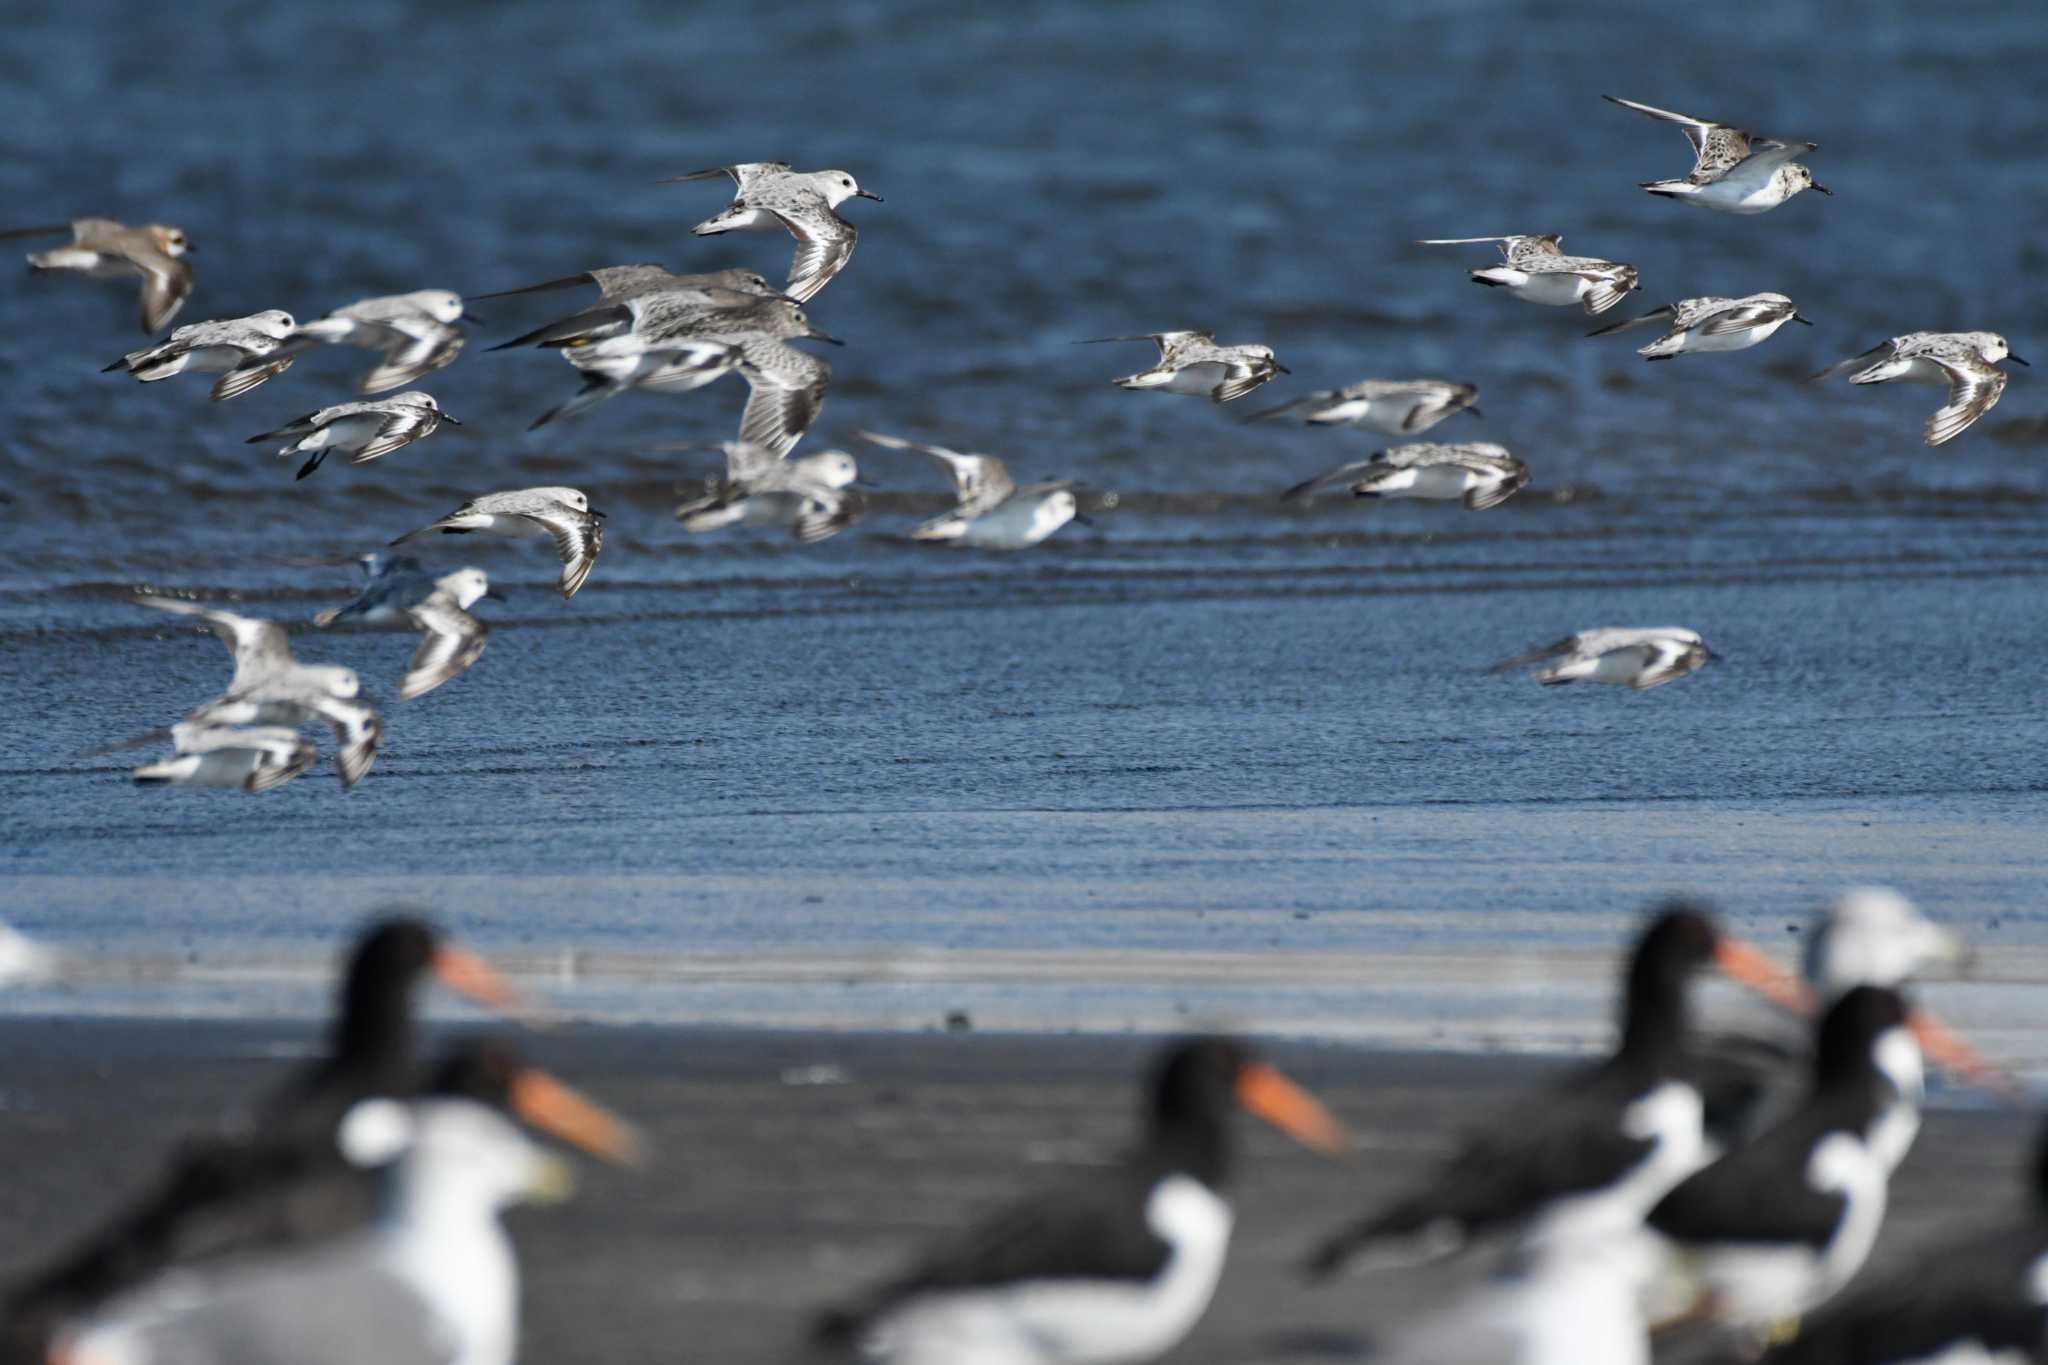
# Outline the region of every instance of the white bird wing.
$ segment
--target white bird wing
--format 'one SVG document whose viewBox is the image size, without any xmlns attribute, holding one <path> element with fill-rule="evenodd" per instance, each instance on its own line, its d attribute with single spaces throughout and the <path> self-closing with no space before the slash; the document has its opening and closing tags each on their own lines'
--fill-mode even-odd
<svg viewBox="0 0 2048 1365">
<path fill-rule="evenodd" d="M 439 590 L 407 614 L 425 636 L 413 655 L 401 681 L 398 694 L 401 701 L 414 699 L 443 684 L 474 664 L 483 652 L 489 632 L 486 625 L 456 604 L 455 598 Z"/>
<path fill-rule="evenodd" d="M 604 523 L 594 515 L 563 509 L 519 513 L 544 529 L 552 538 L 563 563 L 560 585 L 561 596 L 566 600 L 573 597 L 587 578 L 602 547 L 604 535 Z"/>
<path fill-rule="evenodd" d="M 1376 456 L 1366 460 L 1347 463 L 1314 478 L 1291 487 L 1282 494 L 1282 501 L 1306 501 L 1325 489 L 1350 484 L 1369 470 L 1386 467 L 1383 460 Z"/>
<path fill-rule="evenodd" d="M 392 327 L 393 343 L 384 348 L 382 362 L 363 377 L 358 386 L 359 394 L 371 395 L 408 385 L 431 371 L 450 365 L 464 347 L 466 337 L 460 329 L 431 321 L 412 329 L 400 324 Z"/>
<path fill-rule="evenodd" d="M 1612 96 L 1602 96 L 1607 100 L 1655 119 L 1677 125 L 1694 148 L 1696 156 L 1695 167 L 1687 178 L 1695 183 L 1708 183 L 1751 155 L 1751 136 L 1746 130 Z"/>
<path fill-rule="evenodd" d="M 193 290 L 193 270 L 186 261 L 151 250 L 136 251 L 130 257 L 144 277 L 141 299 L 141 322 L 145 331 L 155 333 L 168 324 L 183 307 Z"/>
<path fill-rule="evenodd" d="M 773 210 L 798 243 L 790 268 L 785 292 L 798 302 L 807 301 L 823 289 L 848 263 L 857 243 L 857 229 L 831 211 L 822 196 L 818 196 L 812 214 L 795 214 Z"/>
<path fill-rule="evenodd" d="M 813 423 L 822 407 L 830 377 L 830 366 L 824 361 L 762 334 L 738 342 L 743 359 L 739 369 L 750 385 L 750 395 L 743 413 L 738 439 L 761 446 L 781 456 L 789 452 Z"/>
<path fill-rule="evenodd" d="M 2006 373 L 1989 366 L 1954 363 L 1929 356 L 1950 378 L 1949 402 L 1932 416 L 1925 429 L 1925 442 L 1930 446 L 1939 446 L 1959 435 L 1978 420 L 1999 400 L 2008 379 Z"/>
<path fill-rule="evenodd" d="M 946 466 L 955 481 L 960 503 L 952 514 L 978 515 L 998 505 L 1018 489 L 1002 459 L 991 455 L 961 452 L 952 449 L 872 432 L 856 432 L 858 438 L 889 448 L 916 451 L 934 457 Z"/>
<path fill-rule="evenodd" d="M 385 413 L 374 439 L 351 458 L 352 463 L 363 464 L 387 455 L 432 432 L 439 425 L 438 411 L 420 406 L 407 405 Z"/>
<path fill-rule="evenodd" d="M 229 692 L 240 691 L 264 677 L 292 667 L 295 663 L 285 630 L 277 622 L 242 616 L 190 602 L 151 595 L 138 595 L 135 599 L 138 604 L 204 620 L 229 649 L 234 659 L 235 671 L 228 687 Z"/>
<path fill-rule="evenodd" d="M 1755 301 L 1736 304 L 1714 311 L 1692 325 L 1703 336 L 1724 335 L 1751 330 L 1758 326 L 1783 319 L 1791 311 L 1786 305 L 1765 301 Z"/>
</svg>

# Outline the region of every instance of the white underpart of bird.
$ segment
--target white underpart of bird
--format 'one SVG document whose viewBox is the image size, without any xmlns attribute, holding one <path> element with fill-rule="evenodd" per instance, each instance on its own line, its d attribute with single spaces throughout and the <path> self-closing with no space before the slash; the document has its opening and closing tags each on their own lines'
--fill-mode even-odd
<svg viewBox="0 0 2048 1365">
<path fill-rule="evenodd" d="M 329 454 L 343 454 L 354 464 L 369 463 L 435 433 L 443 423 L 458 427 L 463 424 L 439 408 L 437 400 L 429 393 L 415 390 L 385 398 L 345 403 L 318 410 L 275 430 L 247 438 L 247 445 L 283 441 L 277 453 L 283 459 L 300 453 L 309 456 L 294 477 L 304 479 L 320 466 Z"/>
<path fill-rule="evenodd" d="M 360 380 L 357 392 L 365 397 L 403 386 L 453 362 L 464 346 L 466 336 L 456 324 L 467 317 L 462 297 L 452 291 L 429 289 L 360 300 L 299 326 L 282 342 L 280 356 L 296 355 L 320 345 L 345 345 L 381 352 L 381 362 Z"/>
<path fill-rule="evenodd" d="M 357 1164 L 382 1166 L 383 1203 L 373 1226 L 307 1248 L 231 1259 L 171 1273 L 113 1301 L 60 1335 L 55 1357 L 79 1365 L 215 1365 L 228 1360 L 339 1365 L 345 1361 L 446 1361 L 450 1365 L 511 1365 L 517 1354 L 519 1277 L 516 1256 L 499 1220 L 502 1210 L 522 1200 L 559 1198 L 568 1186 L 566 1168 L 495 1111 L 467 1100 L 435 1099 L 406 1104 L 377 1098 L 362 1102 L 344 1118 L 337 1141 Z"/>
<path fill-rule="evenodd" d="M 840 170 L 796 172 L 785 162 L 761 162 L 711 168 L 671 178 L 669 183 L 729 176 L 736 183 L 735 196 L 729 207 L 693 228 L 695 235 L 713 235 L 736 230 L 787 230 L 797 242 L 788 276 L 786 293 L 798 302 L 808 301 L 846 267 L 858 239 L 857 229 L 836 211 L 845 201 L 856 197 L 879 201 L 881 197 L 861 188 L 850 173 Z"/>
<path fill-rule="evenodd" d="M 1811 377 L 1814 382 L 1847 373 L 1854 385 L 1908 382 L 1948 386 L 1948 402 L 1929 419 L 1923 436 L 1928 446 L 1940 446 L 1969 428 L 1998 402 L 2010 376 L 1994 367 L 2005 359 L 2024 366 L 2030 363 L 2012 353 L 2004 336 L 1993 332 L 1978 331 L 1957 333 L 1919 332 L 1897 335 L 1864 354 L 1841 361 Z"/>
<path fill-rule="evenodd" d="M 1085 339 L 1077 345 L 1142 340 L 1154 342 L 1160 349 L 1160 360 L 1151 368 L 1111 381 L 1126 390 L 1151 390 L 1208 398 L 1219 405 L 1243 397 L 1288 370 L 1277 362 L 1272 347 L 1259 343 L 1219 345 L 1210 329 L 1196 329 Z"/>
<path fill-rule="evenodd" d="M 1665 334 L 1639 349 L 1638 353 L 1653 361 L 1690 353 L 1739 351 L 1762 343 L 1790 321 L 1811 325 L 1784 294 L 1764 292 L 1738 298 L 1699 297 L 1680 300 L 1641 316 L 1594 330 L 1588 336 L 1599 336 L 1652 325 L 1664 328 Z"/>
<path fill-rule="evenodd" d="M 189 720 L 171 726 L 175 754 L 134 770 L 131 777 L 138 784 L 237 788 L 253 794 L 268 791 L 308 770 L 318 760 L 317 748 L 294 728 L 282 726 L 229 726 Z"/>
<path fill-rule="evenodd" d="M 290 312 L 270 310 L 242 317 L 189 324 L 176 329 L 166 341 L 127 354 L 106 367 L 102 372 L 122 371 L 145 383 L 161 381 L 182 373 L 218 373 L 225 376 L 213 386 L 212 397 L 218 401 L 241 395 L 289 368 L 293 359 L 267 360 L 296 325 Z"/>
<path fill-rule="evenodd" d="M 1505 264 L 1470 270 L 1470 278 L 1483 285 L 1506 288 L 1513 296 L 1534 303 L 1555 306 L 1581 305 L 1588 315 L 1599 315 L 1617 304 L 1639 285 L 1635 266 L 1589 257 L 1567 256 L 1561 252 L 1562 234 L 1523 235 L 1419 240 L 1418 245 L 1498 244 Z"/>
<path fill-rule="evenodd" d="M 1640 187 L 1652 194 L 1727 213 L 1750 215 L 1769 211 L 1809 187 L 1826 196 L 1832 192 L 1813 180 L 1810 170 L 1796 159 L 1817 149 L 1816 143 L 1763 137 L 1735 126 L 1702 119 L 1611 96 L 1602 96 L 1611 103 L 1680 127 L 1695 152 L 1695 166 L 1685 178 L 1643 182 Z"/>
<path fill-rule="evenodd" d="M 1455 413 L 1463 411 L 1477 417 L 1478 386 L 1433 379 L 1410 380 L 1365 380 L 1337 389 L 1321 391 L 1248 416 L 1245 421 L 1290 420 L 1318 427 L 1348 426 L 1393 435 L 1416 435 L 1428 430 Z"/>
<path fill-rule="evenodd" d="M 1533 674 L 1538 682 L 1550 685 L 1578 682 L 1598 682 L 1625 685 L 1641 691 L 1679 679 L 1720 657 L 1708 648 L 1697 631 L 1679 626 L 1648 628 L 1605 627 L 1582 631 L 1492 665 L 1488 671 L 1504 672 L 1532 664 L 1546 664 Z"/>
<path fill-rule="evenodd" d="M 761 447 L 737 441 L 723 443 L 727 466 L 722 477 L 707 480 L 706 494 L 677 506 L 675 516 L 693 534 L 738 525 L 786 527 L 801 543 L 813 543 L 835 533 L 863 514 L 865 501 L 853 486 L 860 475 L 854 456 L 843 450 L 829 450 L 794 459 L 783 459 Z"/>
</svg>

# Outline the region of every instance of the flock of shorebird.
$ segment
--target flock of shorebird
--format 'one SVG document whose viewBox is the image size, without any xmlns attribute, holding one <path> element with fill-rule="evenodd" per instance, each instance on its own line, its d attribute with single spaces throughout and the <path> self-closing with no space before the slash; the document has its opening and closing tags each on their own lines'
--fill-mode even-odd
<svg viewBox="0 0 2048 1365">
<path fill-rule="evenodd" d="M 595 285 L 595 304 L 496 346 L 552 348 L 580 374 L 581 389 L 534 424 L 571 416 L 630 389 L 685 392 L 737 373 L 750 387 L 736 440 L 724 443 L 725 469 L 675 513 L 690 532 L 742 525 L 785 527 L 807 544 L 835 534 L 864 514 L 857 462 L 843 449 L 792 457 L 826 398 L 831 366 L 791 341 L 837 341 L 813 326 L 803 308 L 849 263 L 859 234 L 838 210 L 851 198 L 879 199 L 843 170 L 800 172 L 778 161 L 704 169 L 675 179 L 731 178 L 733 202 L 693 231 L 787 230 L 797 245 L 783 286 L 743 268 L 680 276 L 650 263 L 601 268 L 480 298 Z M 149 383 L 188 371 L 219 374 L 213 397 L 235 398 L 284 373 L 305 351 L 324 344 L 365 348 L 380 356 L 351 401 L 328 406 L 254 438 L 313 473 L 331 453 L 372 462 L 458 422 L 422 389 L 379 398 L 453 362 L 464 346 L 465 298 L 446 289 L 361 300 L 303 325 L 282 310 L 189 325 L 109 366 Z M 351 671 L 298 665 L 274 624 L 148 596 L 145 604 L 204 617 L 235 649 L 235 677 L 228 691 L 165 732 L 174 754 L 135 772 L 139 781 L 266 790 L 304 770 L 311 759 L 295 727 L 322 720 L 335 729 L 345 785 L 358 780 L 374 755 L 382 728 Z M 913 529 L 912 538 L 1004 551 L 1035 545 L 1082 516 L 1073 482 L 1018 484 L 1000 458 L 864 431 L 865 442 L 936 458 L 955 481 L 957 506 Z M 320 620 L 404 614 L 425 636 L 400 685 L 401 699 L 420 696 L 476 662 L 488 631 L 469 609 L 491 589 L 481 569 L 429 576 L 414 558 L 367 554 L 363 599 Z M 1646 183 L 1646 191 L 1730 214 L 1764 213 L 1809 188 L 1826 193 L 1799 159 L 1815 147 L 1616 98 L 1615 104 L 1681 127 L 1697 155 L 1687 177 Z M 1497 443 L 1409 441 L 1289 488 L 1288 501 L 1343 487 L 1360 497 L 1458 500 L 1475 512 L 1502 504 L 1530 481 L 1528 466 Z M 1903 381 L 1947 384 L 1950 398 L 1925 429 L 1931 446 L 1955 438 L 2000 399 L 2012 353 L 1996 332 L 1912 332 L 1822 371 L 1863 384 Z M 72 243 L 29 256 L 34 269 L 142 280 L 142 324 L 152 334 L 172 320 L 192 290 L 191 241 L 181 228 L 88 218 L 71 223 Z M 562 563 L 560 593 L 570 599 L 587 579 L 604 544 L 605 516 L 575 487 L 538 487 L 485 493 L 392 544 L 431 534 L 550 537 Z M 1718 657 L 1689 627 L 1601 628 L 1581 631 L 1497 666 L 1537 665 L 1541 683 L 1608 682 L 1645 690 L 1679 679 Z M 1604 313 L 1640 286 L 1633 265 L 1563 254 L 1559 234 L 1425 240 L 1426 245 L 1497 242 L 1503 263 L 1470 271 L 1473 280 L 1532 302 Z M 1459 411 L 1476 413 L 1477 387 L 1445 380 L 1369 380 L 1309 395 L 1253 417 L 1417 437 Z M 1179 330 L 1096 341 L 1153 341 L 1158 363 L 1115 381 L 1120 387 L 1235 401 L 1286 371 L 1266 344 L 1219 344 L 1208 330 Z M 1763 292 L 1740 298 L 1688 297 L 1593 334 L 1656 325 L 1664 334 L 1640 349 L 1649 360 L 1754 347 L 1802 316 L 1786 295 Z"/>
<path fill-rule="evenodd" d="M 1963 944 L 1893 891 L 1864 887 L 1838 900 L 1810 936 L 1798 976 L 1688 904 L 1650 915 L 1620 976 L 1619 1040 L 1610 1054 L 1524 1095 L 1393 1198 L 1306 1248 L 1305 1275 L 1499 1255 L 1494 1271 L 1444 1309 L 1376 1328 L 1372 1360 L 1407 1365 L 1648 1365 L 1654 1332 L 1675 1335 L 1690 1359 L 1813 1365 L 2040 1360 L 2048 1337 L 2048 1168 L 2035 1166 L 2033 1197 L 2010 1218 L 1921 1248 L 1905 1275 L 1851 1288 L 1884 1227 L 1889 1181 L 1918 1135 L 1927 1062 L 2009 1095 L 2013 1081 L 1906 996 L 1911 977 L 1964 956 Z M 630 1125 L 524 1065 L 504 1043 L 467 1044 L 424 1073 L 413 1066 L 411 995 L 427 973 L 493 1009 L 523 1011 L 523 998 L 486 965 L 413 918 L 379 921 L 358 942 L 341 988 L 330 1053 L 208 1136 L 183 1141 L 149 1193 L 9 1287 L 0 1303 L 0 1365 L 511 1364 L 517 1348 L 517 1261 L 497 1217 L 511 1202 L 562 1193 L 561 1169 L 520 1130 L 526 1123 L 613 1159 L 636 1163 L 641 1147 Z M 1353 1144 L 1338 1119 L 1239 1040 L 1203 1036 L 1163 1046 L 1146 1082 L 1136 1141 L 1124 1156 L 988 1212 L 846 1300 L 792 1286 L 790 1309 L 814 1299 L 816 1356 L 912 1365 L 1146 1365 L 1193 1331 L 1221 1281 L 1232 1235 L 1233 1110 L 1246 1109 L 1317 1151 L 1341 1158 Z M 1770 1012 L 1729 1033 L 1697 1027 L 1690 995 L 1710 968 L 1768 1000 Z"/>
</svg>

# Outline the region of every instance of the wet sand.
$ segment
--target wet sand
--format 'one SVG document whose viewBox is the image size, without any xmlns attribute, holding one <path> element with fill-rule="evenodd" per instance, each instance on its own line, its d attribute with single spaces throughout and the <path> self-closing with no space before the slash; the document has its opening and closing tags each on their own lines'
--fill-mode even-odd
<svg viewBox="0 0 2048 1365">
<path fill-rule="evenodd" d="M 573 1203 L 512 1215 L 525 1273 L 526 1361 L 788 1360 L 812 1311 L 898 1265 L 926 1236 L 1114 1148 L 1129 1130 L 1133 1073 L 1156 1039 L 1100 1036 L 794 1033 L 584 1026 L 531 1037 L 535 1057 L 644 1127 L 654 1157 L 639 1173 L 590 1168 Z M 1318 1235 L 1430 1167 L 1460 1130 L 1559 1063 L 1273 1043 L 1266 1050 L 1356 1129 L 1359 1155 L 1333 1165 L 1246 1121 L 1236 1194 L 1239 1233 L 1212 1312 L 1173 1359 L 1187 1364 L 1331 1353 L 1443 1296 L 1469 1269 L 1356 1276 L 1328 1289 L 1303 1286 L 1292 1267 Z M 271 1082 L 315 1040 L 303 1023 L 8 1019 L 0 1027 L 0 1222 L 0 1276 L 9 1277 L 82 1230 L 149 1179 L 170 1132 L 200 1126 L 246 1088 Z M 2032 1116 L 1994 1108 L 1935 1109 L 1896 1181 L 1879 1265 L 1933 1227 L 2011 1212 Z"/>
</svg>

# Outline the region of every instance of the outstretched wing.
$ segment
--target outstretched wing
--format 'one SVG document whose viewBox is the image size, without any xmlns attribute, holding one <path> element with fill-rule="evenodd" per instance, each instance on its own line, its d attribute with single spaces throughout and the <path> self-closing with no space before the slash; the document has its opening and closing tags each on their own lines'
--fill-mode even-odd
<svg viewBox="0 0 2048 1365">
<path fill-rule="evenodd" d="M 489 628 L 460 607 L 446 594 L 438 591 L 408 613 L 414 624 L 426 633 L 410 661 L 399 688 L 400 701 L 411 700 L 438 687 L 475 663 L 484 650 Z"/>
<path fill-rule="evenodd" d="M 1836 363 L 1809 377 L 1808 382 L 1819 382 L 1845 373 L 1858 372 L 1890 360 L 1896 355 L 1897 347 L 1895 340 L 1887 340 L 1869 351 Z"/>
<path fill-rule="evenodd" d="M 1502 673 L 1531 664 L 1574 653 L 1581 648 L 1583 635 L 1575 633 L 1542 646 L 1537 647 L 1490 665 L 1486 671 L 1493 673 Z"/>
<path fill-rule="evenodd" d="M 1742 129 L 1611 96 L 1602 96 L 1606 100 L 1656 119 L 1677 125 L 1694 148 L 1696 156 L 1695 167 L 1687 178 L 1695 183 L 1706 183 L 1748 157 L 1751 151 L 1751 135 Z"/>
<path fill-rule="evenodd" d="M 1282 494 L 1282 501 L 1306 501 L 1327 488 L 1348 485 L 1383 462 L 1376 456 L 1367 460 L 1348 463 L 1317 477 L 1291 487 Z"/>
<path fill-rule="evenodd" d="M 807 301 L 823 289 L 848 263 L 856 245 L 858 234 L 854 226 L 834 214 L 819 196 L 815 214 L 805 215 L 776 214 L 798 243 L 789 272 L 786 293 L 797 302 Z"/>
<path fill-rule="evenodd" d="M 1004 462 L 995 456 L 963 452 L 873 432 L 855 432 L 858 438 L 887 448 L 916 451 L 936 458 L 947 467 L 955 481 L 960 500 L 956 513 L 977 515 L 999 504 L 1013 493 L 1017 487 Z"/>
<path fill-rule="evenodd" d="M 235 672 L 228 691 L 240 691 L 264 675 L 294 663 L 285 630 L 275 622 L 243 616 L 207 607 L 197 603 L 151 595 L 138 595 L 134 600 L 140 605 L 204 620 L 229 649 L 235 660 Z"/>
<path fill-rule="evenodd" d="M 1928 446 L 1939 446 L 1959 435 L 1987 412 L 2000 398 L 2008 378 L 2005 373 L 1989 366 L 1961 366 L 1937 360 L 1950 379 L 1949 402 L 1932 416 L 1926 427 L 1925 439 Z"/>
<path fill-rule="evenodd" d="M 352 463 L 361 464 L 375 460 L 429 434 L 439 425 L 439 413 L 432 409 L 408 406 L 385 414 L 375 437 L 350 459 Z"/>
<path fill-rule="evenodd" d="M 587 578 L 602 547 L 604 534 L 603 521 L 595 516 L 565 510 L 561 512 L 537 512 L 524 514 L 549 533 L 563 562 L 560 584 L 561 595 L 566 600 L 573 597 Z"/>
</svg>

